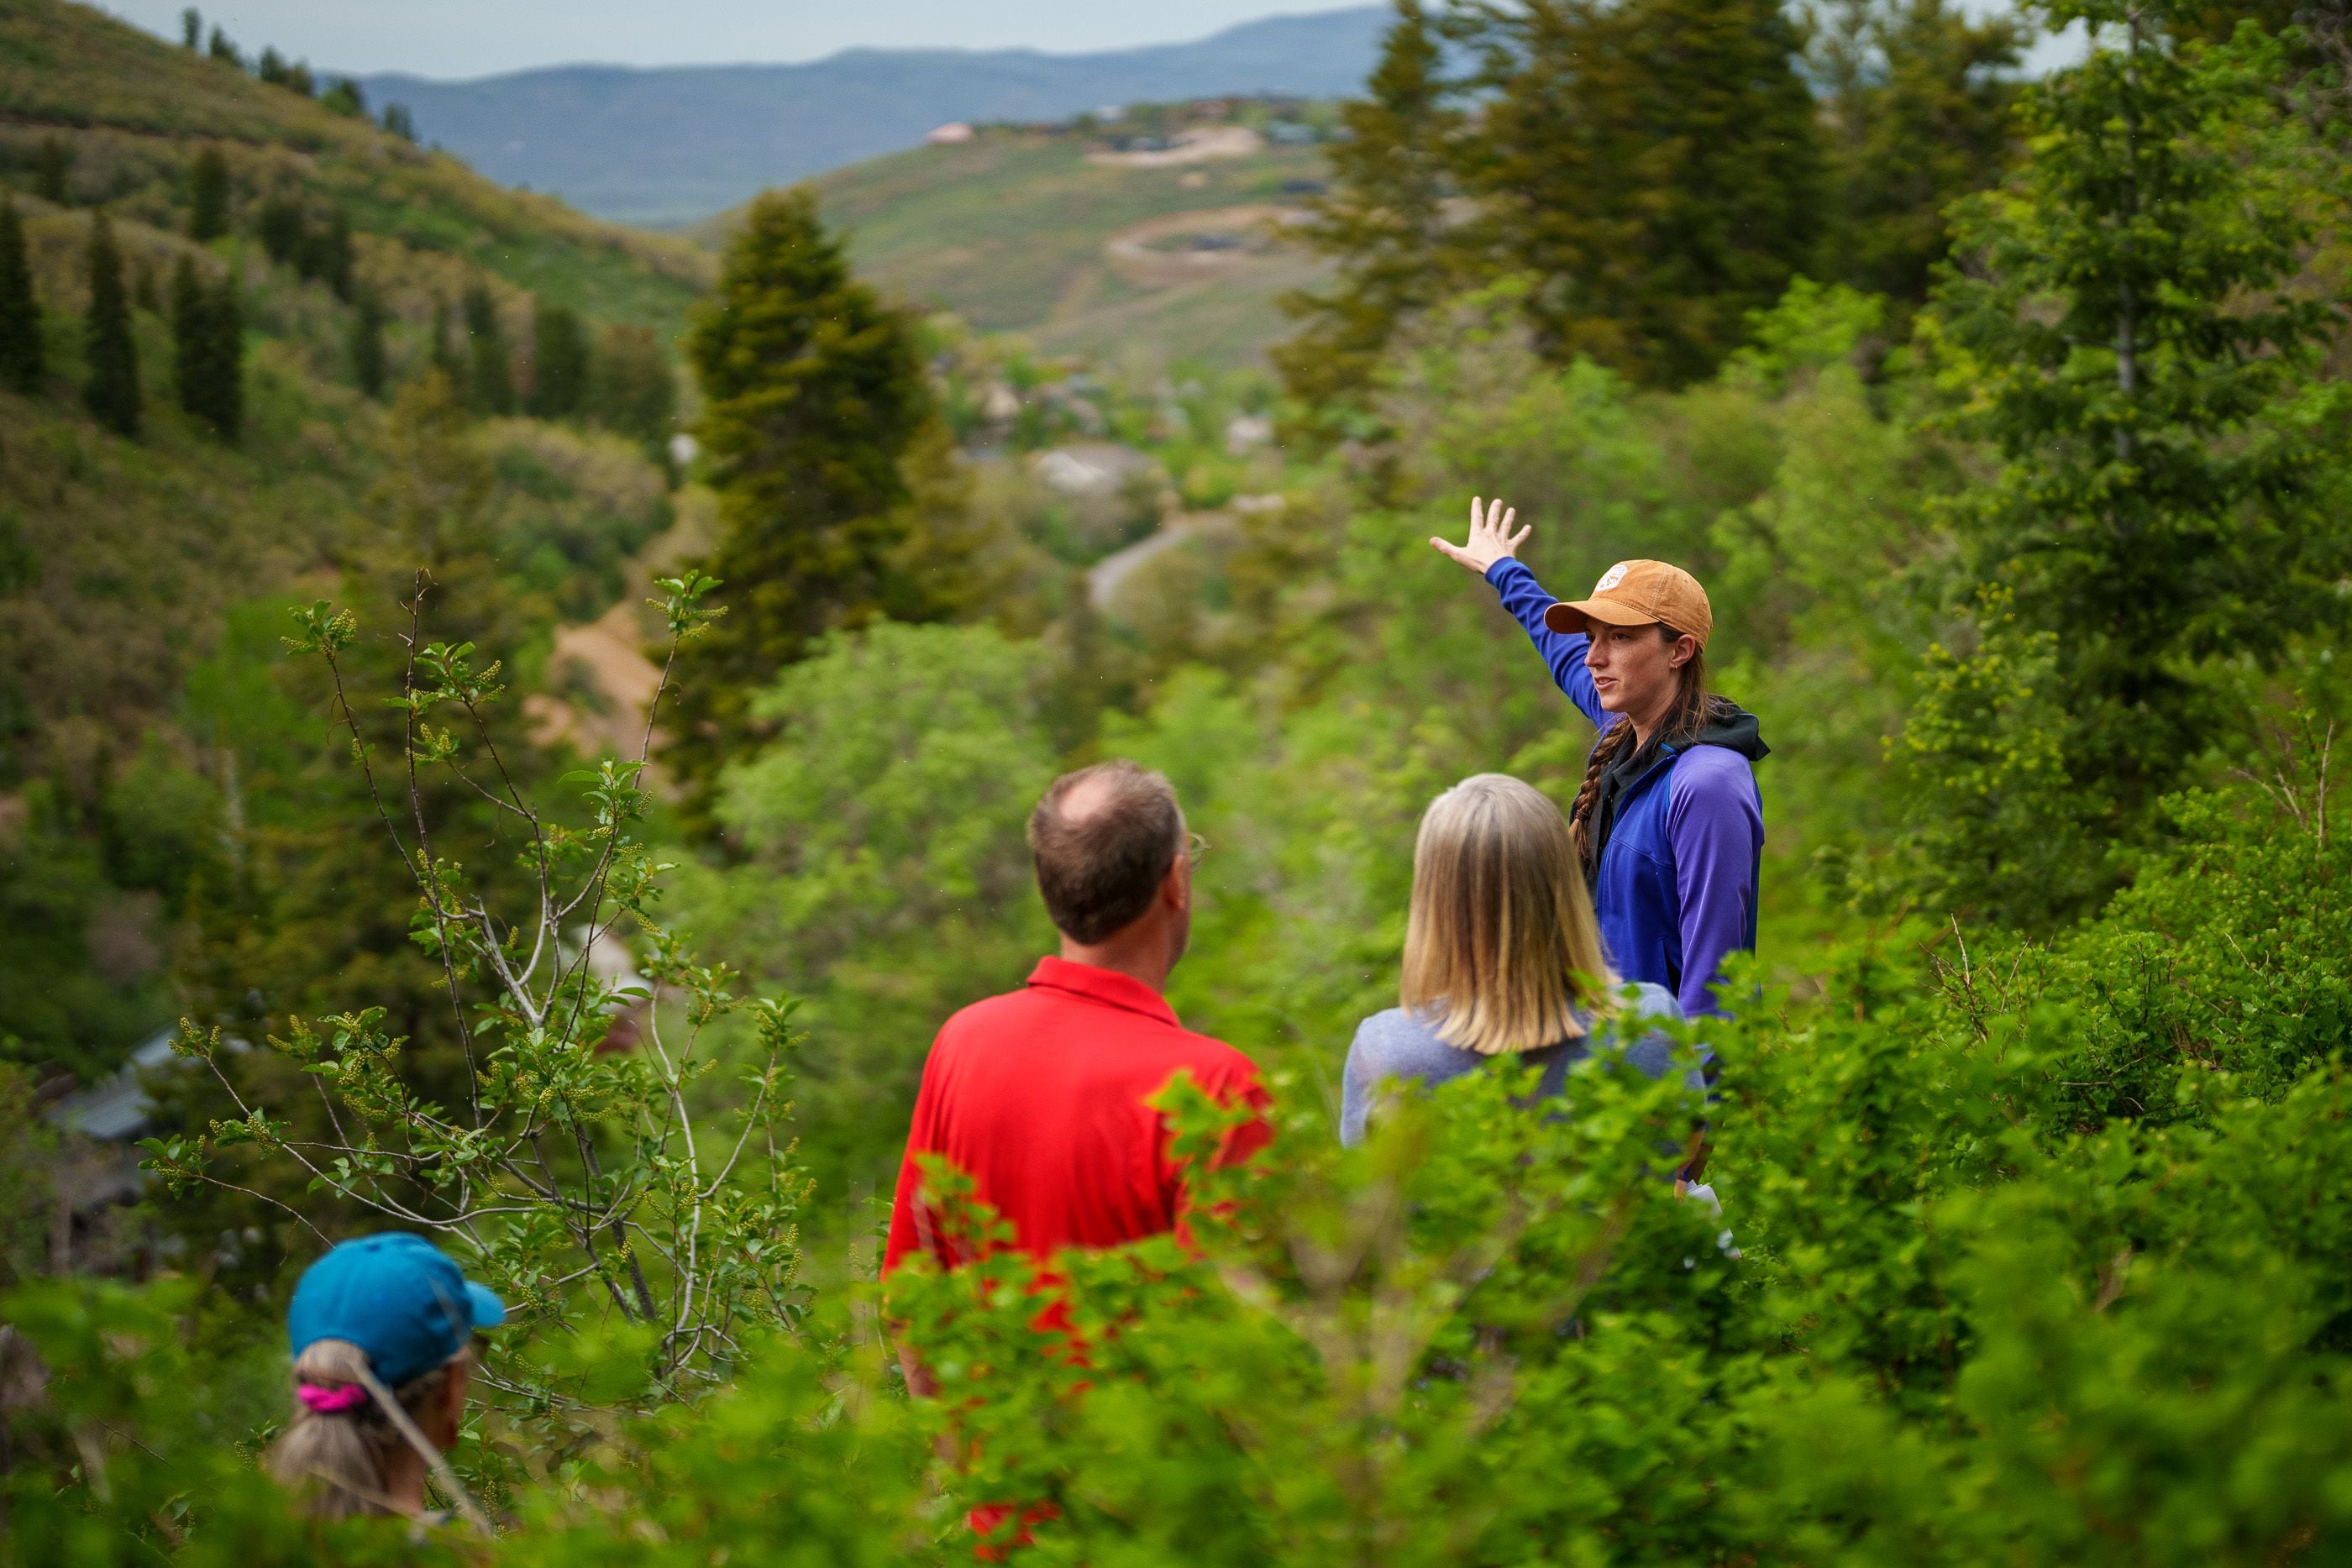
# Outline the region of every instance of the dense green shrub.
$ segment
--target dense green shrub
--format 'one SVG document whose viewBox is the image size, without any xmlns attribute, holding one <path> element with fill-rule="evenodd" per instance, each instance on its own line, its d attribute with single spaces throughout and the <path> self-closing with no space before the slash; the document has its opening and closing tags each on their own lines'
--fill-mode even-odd
<svg viewBox="0 0 2352 1568">
<path fill-rule="evenodd" d="M 1284 1074 L 1270 1155 L 1197 1185 L 1188 1235 L 1058 1260 L 1050 1280 L 1014 1253 L 943 1275 L 920 1263 L 883 1292 L 855 1283 L 699 1403 L 594 1424 L 555 1466 L 509 1417 L 485 1416 L 458 1454 L 505 1511 L 500 1562 L 970 1561 L 968 1513 L 1037 1563 L 2250 1563 L 2331 1561 L 2352 1546 L 2352 1073 L 2343 1065 L 2341 853 L 2252 793 L 2183 804 L 2185 845 L 2107 915 L 2053 946 L 1984 952 L 1924 928 L 1848 954 L 1813 1001 L 1773 998 L 1707 1030 L 1728 1067 L 1715 1121 L 1722 1216 L 1675 1197 L 1658 1173 L 1694 1105 L 1679 1085 L 1589 1065 L 1557 1107 L 1531 1111 L 1507 1069 L 1392 1103 L 1364 1149 L 1340 1151 L 1309 1086 Z M 289 1524 L 229 1443 L 270 1397 L 262 1361 L 187 1362 L 188 1297 L 43 1285 L 7 1310 L 47 1363 L 51 1397 L 14 1413 L 16 1562 L 82 1531 L 73 1561 L 107 1561 L 140 1536 L 202 1563 L 236 1541 L 248 1563 L 360 1561 L 399 1538 L 396 1526 L 331 1539 Z M 2082 1095 L 2082 1061 L 2131 1048 L 2163 1054 L 2173 1089 L 2160 1116 L 2099 1121 Z M 578 1388 L 623 1390 L 641 1345 L 627 1333 L 562 1346 L 505 1332 L 489 1353 L 499 1377 L 556 1358 Z M 1182 1153 L 1204 1153 L 1232 1115 L 1181 1085 L 1168 1092 Z M 2145 1007 L 2148 934 L 2159 920 L 2176 946 L 2168 1012 Z M 953 1173 L 934 1172 L 934 1194 L 971 1235 L 992 1224 Z M 892 1340 L 919 1357 L 942 1396 L 908 1400 L 887 1354 Z M 478 1547 L 446 1532 L 434 1549 L 467 1560 Z"/>
</svg>

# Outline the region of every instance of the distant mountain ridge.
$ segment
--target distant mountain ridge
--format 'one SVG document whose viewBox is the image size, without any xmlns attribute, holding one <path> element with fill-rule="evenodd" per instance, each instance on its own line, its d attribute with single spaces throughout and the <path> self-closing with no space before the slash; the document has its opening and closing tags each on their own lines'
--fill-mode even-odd
<svg viewBox="0 0 2352 1568">
<path fill-rule="evenodd" d="M 391 73 L 361 78 L 371 104 L 399 100 L 413 111 L 420 136 L 460 155 L 490 179 L 555 193 L 583 211 L 610 219 L 662 225 L 703 217 L 746 200 L 757 191 L 919 143 L 926 131 L 947 120 L 1052 120 L 1109 105 L 1259 92 L 1331 97 L 1355 93 L 1372 65 L 1390 12 L 1380 5 L 1244 23 L 1197 42 L 1062 56 L 1028 49 L 993 51 L 854 49 L 807 64 L 658 68 L 560 67 L 455 83 Z"/>
</svg>

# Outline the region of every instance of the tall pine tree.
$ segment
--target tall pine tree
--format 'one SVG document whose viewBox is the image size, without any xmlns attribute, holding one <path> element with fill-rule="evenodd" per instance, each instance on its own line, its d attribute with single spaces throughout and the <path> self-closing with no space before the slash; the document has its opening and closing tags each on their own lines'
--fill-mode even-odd
<svg viewBox="0 0 2352 1568">
<path fill-rule="evenodd" d="M 677 396 L 675 372 L 652 329 L 627 324 L 606 325 L 591 356 L 583 411 L 600 425 L 659 449 L 675 431 Z"/>
<path fill-rule="evenodd" d="M 568 308 L 540 300 L 535 303 L 533 323 L 532 386 L 528 411 L 541 418 L 567 418 L 582 411 L 590 370 L 588 340 L 579 315 Z"/>
<path fill-rule="evenodd" d="M 446 298 L 436 296 L 430 330 L 428 361 L 431 368 L 446 378 L 453 393 L 461 393 L 465 383 L 464 365 L 453 340 L 453 322 L 449 304 Z"/>
<path fill-rule="evenodd" d="M 37 148 L 35 168 L 35 193 L 44 200 L 58 205 L 68 204 L 69 197 L 68 179 L 72 160 L 71 150 L 59 136 L 51 133 L 44 137 Z"/>
<path fill-rule="evenodd" d="M 2023 28 L 2007 15 L 1975 21 L 1945 0 L 1841 0 L 1817 31 L 1812 57 L 1826 89 L 1831 130 L 1826 149 L 1831 204 L 1825 275 L 1912 306 L 1925 300 L 1931 269 L 1949 250 L 1946 211 L 1957 199 L 1999 183 L 2018 147 L 2012 115 L 2018 89 L 2013 74 L 2024 39 Z"/>
<path fill-rule="evenodd" d="M 1372 386 L 1373 372 L 1402 322 L 1442 301 L 1460 285 L 1464 274 L 1458 240 L 1450 231 L 1444 204 L 1455 189 L 1453 170 L 1465 122 L 1457 83 L 1446 78 L 1444 42 L 1419 0 L 1402 0 L 1362 99 L 1345 104 L 1340 114 L 1349 134 L 1327 151 L 1332 190 L 1313 204 L 1314 220 L 1300 232 L 1307 244 L 1338 261 L 1330 285 L 1286 298 L 1283 308 L 1304 323 L 1301 333 L 1272 354 L 1288 392 L 1326 435 L 1336 434 Z"/>
<path fill-rule="evenodd" d="M 293 197 L 281 194 L 271 197 L 262 206 L 256 224 L 257 235 L 269 260 L 279 265 L 297 265 L 307 250 L 307 218 L 300 202 Z"/>
<path fill-rule="evenodd" d="M 199 243 L 209 241 L 228 232 L 229 173 L 226 159 L 218 146 L 206 146 L 195 157 L 190 170 L 190 198 L 189 237 Z"/>
<path fill-rule="evenodd" d="M 353 246 L 349 215 L 338 207 L 331 212 L 324 226 L 309 228 L 302 235 L 296 258 L 298 270 L 303 277 L 323 281 L 339 299 L 349 299 L 352 287 Z"/>
<path fill-rule="evenodd" d="M 463 319 L 469 348 L 468 403 L 478 413 L 505 414 L 514 413 L 515 398 L 509 356 L 495 300 L 486 285 L 478 282 L 467 288 L 463 298 Z"/>
<path fill-rule="evenodd" d="M 235 275 L 226 270 L 214 283 L 208 315 L 212 388 L 204 413 L 222 440 L 234 444 L 240 438 L 245 403 L 243 392 L 244 321 Z"/>
<path fill-rule="evenodd" d="M 689 789 L 688 817 L 707 831 L 717 773 L 758 738 L 754 700 L 783 664 L 803 655 L 815 637 L 911 601 L 898 549 L 907 531 L 902 460 L 933 413 L 912 322 L 852 276 L 838 239 L 824 229 L 807 191 L 761 195 L 728 249 L 719 282 L 694 324 L 689 349 L 704 397 L 698 432 L 719 495 L 720 538 L 706 568 L 723 583 L 715 599 L 727 613 L 684 658 L 679 730 L 669 758 Z"/>
<path fill-rule="evenodd" d="M 387 363 L 384 338 L 385 312 L 381 298 L 373 288 L 363 286 L 359 289 L 351 323 L 348 344 L 354 384 L 368 397 L 380 400 L 386 385 Z"/>
<path fill-rule="evenodd" d="M 22 221 L 13 201 L 0 202 L 0 383 L 26 395 L 39 391 L 47 367 L 41 315 L 34 289 Z"/>
<path fill-rule="evenodd" d="M 2070 918 L 2113 886 L 2116 852 L 2146 839 L 2160 797 L 2181 783 L 2208 748 L 2242 732 L 2237 672 L 2272 668 L 2297 633 L 2345 626 L 2352 535 L 2336 501 L 2352 462 L 2352 390 L 2318 373 L 2347 297 L 2341 280 L 2313 293 L 2303 277 L 2324 165 L 2302 122 L 2268 90 L 2287 70 L 2284 48 L 2265 37 L 2214 52 L 2172 46 L 2161 8 L 2118 0 L 2062 0 L 2046 7 L 2053 23 L 2087 22 L 2095 43 L 2090 57 L 2029 90 L 2023 106 L 2032 155 L 2008 187 L 1963 205 L 1956 227 L 1970 268 L 1946 277 L 1920 329 L 1958 401 L 1953 426 L 1999 456 L 1999 472 L 1960 495 L 1951 510 L 1977 620 L 1974 651 L 1938 655 L 1906 738 L 1920 864 L 1937 870 L 1934 896 L 2028 926 Z"/>
<path fill-rule="evenodd" d="M 175 273 L 173 294 L 175 388 L 181 406 L 224 441 L 234 444 L 240 434 L 242 419 L 242 313 L 232 277 L 226 276 L 208 283 L 190 257 L 182 256 Z"/>
<path fill-rule="evenodd" d="M 1821 163 L 1814 99 L 1799 69 L 1800 37 L 1778 0 L 1530 0 L 1519 6 L 1470 12 L 1468 39 L 1486 59 L 1482 121 L 1463 175 L 1480 204 L 1495 262 L 1536 280 L 1529 308 L 1539 347 L 1552 358 L 1589 355 L 1643 383 L 1676 385 L 1706 376 L 1742 340 L 1748 315 L 1774 304 L 1792 276 L 1814 264 L 1820 227 Z"/>
<path fill-rule="evenodd" d="M 105 213 L 93 214 L 86 259 L 89 306 L 85 326 L 87 368 L 83 399 L 91 413 L 103 425 L 128 438 L 138 435 L 142 410 L 137 356 L 121 257 Z"/>
</svg>

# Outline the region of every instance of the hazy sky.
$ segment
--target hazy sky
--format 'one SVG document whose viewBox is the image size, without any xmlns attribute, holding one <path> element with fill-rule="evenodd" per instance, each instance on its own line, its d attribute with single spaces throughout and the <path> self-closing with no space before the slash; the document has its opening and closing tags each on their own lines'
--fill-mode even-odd
<svg viewBox="0 0 2352 1568">
<path fill-rule="evenodd" d="M 641 64 L 806 61 L 851 47 L 1035 47 L 1054 52 L 1077 52 L 1191 39 L 1263 16 L 1346 8 L 1326 0 L 199 0 L 207 29 L 216 22 L 251 56 L 267 44 L 325 69 L 361 72 L 400 70 L 436 78 L 462 78 L 546 65 L 588 62 Z M 102 9 L 176 40 L 185 0 L 101 0 Z"/>
</svg>

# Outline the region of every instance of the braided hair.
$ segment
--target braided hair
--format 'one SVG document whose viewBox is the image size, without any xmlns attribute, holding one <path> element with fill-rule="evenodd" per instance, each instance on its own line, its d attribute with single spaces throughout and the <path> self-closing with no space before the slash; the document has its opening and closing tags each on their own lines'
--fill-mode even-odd
<svg viewBox="0 0 2352 1568">
<path fill-rule="evenodd" d="M 1660 744 L 1683 742 L 1696 735 L 1709 720 L 1731 712 L 1734 705 L 1707 692 L 1704 650 L 1698 648 L 1678 671 L 1678 691 L 1662 723 L 1646 744 L 1640 745 L 1639 758 L 1653 757 Z M 1611 725 L 1592 750 L 1583 779 L 1570 811 L 1570 831 L 1581 865 L 1589 879 L 1595 871 L 1599 846 L 1592 841 L 1591 825 L 1603 774 L 1637 746 L 1636 729 L 1629 719 Z M 1661 622 L 1654 627 L 1663 641 L 1670 644 L 1685 634 Z"/>
</svg>

